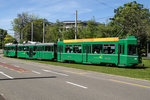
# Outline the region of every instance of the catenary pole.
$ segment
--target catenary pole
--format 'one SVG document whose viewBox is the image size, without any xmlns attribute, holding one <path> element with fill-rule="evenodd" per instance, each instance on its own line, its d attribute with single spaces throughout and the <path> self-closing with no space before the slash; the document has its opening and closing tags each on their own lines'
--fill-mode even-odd
<svg viewBox="0 0 150 100">
<path fill-rule="evenodd" d="M 31 24 L 31 41 L 33 41 L 33 21 Z"/>
<path fill-rule="evenodd" d="M 77 39 L 77 9 L 75 12 L 75 39 Z"/>
<path fill-rule="evenodd" d="M 43 44 L 45 41 L 45 22 L 43 22 Z"/>
</svg>

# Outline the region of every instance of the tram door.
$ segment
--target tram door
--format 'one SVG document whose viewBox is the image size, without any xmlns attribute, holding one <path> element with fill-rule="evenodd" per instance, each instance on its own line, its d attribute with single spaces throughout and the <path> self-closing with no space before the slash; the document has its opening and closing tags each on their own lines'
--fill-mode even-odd
<svg viewBox="0 0 150 100">
<path fill-rule="evenodd" d="M 33 48 L 29 48 L 29 57 L 32 58 L 33 56 Z"/>
<path fill-rule="evenodd" d="M 37 59 L 40 59 L 40 47 L 38 46 L 36 47 L 34 47 L 34 51 L 36 52 Z"/>
<path fill-rule="evenodd" d="M 61 45 L 59 45 L 58 48 L 58 60 L 61 60 L 61 54 L 63 50 L 63 46 Z"/>
<path fill-rule="evenodd" d="M 8 48 L 5 49 L 7 49 L 6 51 L 7 57 L 9 53 L 9 52 Z"/>
<path fill-rule="evenodd" d="M 125 58 L 124 57 L 123 55 L 125 54 L 125 45 L 123 43 L 119 43 L 121 44 L 118 44 L 118 65 L 121 64 L 125 64 L 125 60 L 121 60 Z"/>
<path fill-rule="evenodd" d="M 88 58 L 89 54 L 91 51 L 91 45 L 87 44 L 86 44 L 84 45 L 83 46 L 83 62 L 88 62 Z"/>
<path fill-rule="evenodd" d="M 119 43 L 118 46 L 118 66 L 120 63 L 120 54 L 121 50 L 119 49 L 121 49 L 121 45 Z"/>
<path fill-rule="evenodd" d="M 41 51 L 44 51 L 44 47 L 40 46 L 38 48 L 38 59 L 42 59 L 43 55 L 43 52 Z"/>
</svg>

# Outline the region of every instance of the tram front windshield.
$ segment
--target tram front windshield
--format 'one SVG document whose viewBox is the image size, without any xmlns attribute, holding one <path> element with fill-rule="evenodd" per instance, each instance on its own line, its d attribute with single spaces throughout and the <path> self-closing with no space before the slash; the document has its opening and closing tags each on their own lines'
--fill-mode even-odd
<svg viewBox="0 0 150 100">
<path fill-rule="evenodd" d="M 131 44 L 129 44 L 128 47 L 128 55 L 137 55 L 137 45 Z"/>
</svg>

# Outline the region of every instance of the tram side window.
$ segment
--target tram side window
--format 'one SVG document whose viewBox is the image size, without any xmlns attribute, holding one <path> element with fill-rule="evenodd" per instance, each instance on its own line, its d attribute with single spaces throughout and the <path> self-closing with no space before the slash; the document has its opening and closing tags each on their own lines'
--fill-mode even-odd
<svg viewBox="0 0 150 100">
<path fill-rule="evenodd" d="M 120 54 L 124 54 L 124 44 L 122 45 L 120 45 Z"/>
<path fill-rule="evenodd" d="M 25 47 L 22 47 L 22 51 L 25 51 Z"/>
<path fill-rule="evenodd" d="M 19 47 L 19 51 L 22 51 L 22 47 Z"/>
<path fill-rule="evenodd" d="M 38 47 L 38 51 L 44 51 L 44 46 L 40 46 L 42 47 Z"/>
<path fill-rule="evenodd" d="M 104 44 L 104 54 L 115 54 L 115 44 Z"/>
<path fill-rule="evenodd" d="M 73 48 L 73 52 L 76 53 L 81 53 L 81 47 L 82 49 L 81 45 L 74 45 Z"/>
<path fill-rule="evenodd" d="M 20 51 L 23 51 L 23 47 L 20 47 Z"/>
<path fill-rule="evenodd" d="M 58 50 L 60 53 L 63 52 L 63 45 L 59 45 L 58 48 Z"/>
<path fill-rule="evenodd" d="M 45 51 L 51 51 L 51 47 L 49 46 L 45 46 Z"/>
<path fill-rule="evenodd" d="M 20 47 L 20 51 L 23 51 L 23 47 Z"/>
<path fill-rule="evenodd" d="M 8 47 L 8 50 L 10 50 L 10 47 Z"/>
<path fill-rule="evenodd" d="M 21 47 L 21 51 L 24 51 L 24 49 L 25 48 Z"/>
<path fill-rule="evenodd" d="M 16 49 L 14 46 L 13 48 L 14 52 Z"/>
<path fill-rule="evenodd" d="M 73 50 L 72 45 L 65 45 L 65 53 L 73 53 Z"/>
<path fill-rule="evenodd" d="M 137 45 L 128 45 L 128 55 L 137 55 Z"/>
<path fill-rule="evenodd" d="M 38 51 L 42 51 L 42 47 L 38 47 Z"/>
<path fill-rule="evenodd" d="M 6 50 L 8 50 L 8 47 L 6 47 Z"/>
<path fill-rule="evenodd" d="M 9 48 L 12 50 L 14 50 L 14 47 Z"/>
<path fill-rule="evenodd" d="M 97 54 L 103 53 L 102 52 L 102 44 L 95 44 L 93 45 L 92 46 L 92 53 Z"/>
<path fill-rule="evenodd" d="M 27 51 L 27 47 L 23 47 L 23 50 L 26 51 Z"/>
<path fill-rule="evenodd" d="M 21 51 L 20 48 L 21 47 L 18 47 L 18 51 Z"/>
<path fill-rule="evenodd" d="M 91 53 L 91 45 L 84 45 L 83 48 L 83 53 Z"/>
<path fill-rule="evenodd" d="M 23 51 L 26 51 L 26 47 L 23 47 Z"/>
<path fill-rule="evenodd" d="M 37 47 L 35 45 L 33 48 L 33 51 L 37 51 Z"/>
<path fill-rule="evenodd" d="M 42 51 L 44 51 L 45 50 L 43 45 L 42 47 Z"/>
<path fill-rule="evenodd" d="M 54 46 L 51 46 L 51 51 L 54 51 Z"/>
<path fill-rule="evenodd" d="M 37 47 L 37 51 L 40 51 L 40 47 Z"/>
<path fill-rule="evenodd" d="M 7 47 L 4 47 L 4 50 L 7 50 Z"/>
<path fill-rule="evenodd" d="M 29 51 L 29 47 L 26 47 L 26 51 Z"/>
</svg>

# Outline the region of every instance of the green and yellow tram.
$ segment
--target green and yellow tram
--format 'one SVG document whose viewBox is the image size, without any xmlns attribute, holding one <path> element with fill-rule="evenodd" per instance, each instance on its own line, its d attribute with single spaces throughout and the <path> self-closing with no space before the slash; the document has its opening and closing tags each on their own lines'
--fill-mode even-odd
<svg viewBox="0 0 150 100">
<path fill-rule="evenodd" d="M 34 43 L 30 44 L 18 44 L 17 49 L 18 49 L 17 53 L 17 57 L 20 58 L 35 59 L 36 59 L 51 60 L 56 59 L 57 55 L 56 52 L 57 54 L 56 49 L 56 44 L 54 43 Z"/>
<path fill-rule="evenodd" d="M 9 44 L 5 44 L 5 46 L 3 50 L 3 52 L 4 56 L 11 57 L 17 57 L 17 44 L 7 43 Z"/>
<path fill-rule="evenodd" d="M 22 58 L 31 59 L 37 59 L 50 60 L 57 59 L 57 61 L 62 62 L 72 62 L 88 64 L 102 64 L 115 65 L 121 67 L 137 65 L 139 63 L 141 63 L 141 59 L 139 55 L 138 54 L 137 39 L 133 36 L 129 36 L 128 38 L 124 39 L 119 39 L 119 37 L 102 38 L 86 39 L 80 39 L 66 40 L 60 41 L 56 43 L 35 43 L 15 44 L 6 44 L 3 52 L 5 56 Z"/>
<path fill-rule="evenodd" d="M 104 38 L 85 39 L 81 39 L 67 40 L 61 41 L 57 43 L 57 49 L 58 47 L 57 54 L 57 60 L 60 62 L 72 61 L 77 63 L 94 64 L 107 64 L 114 65 L 122 67 L 127 66 L 131 66 L 136 65 L 140 62 L 138 57 L 137 44 L 137 39 L 133 36 L 131 36 L 125 39 L 119 39 L 118 37 Z"/>
</svg>

